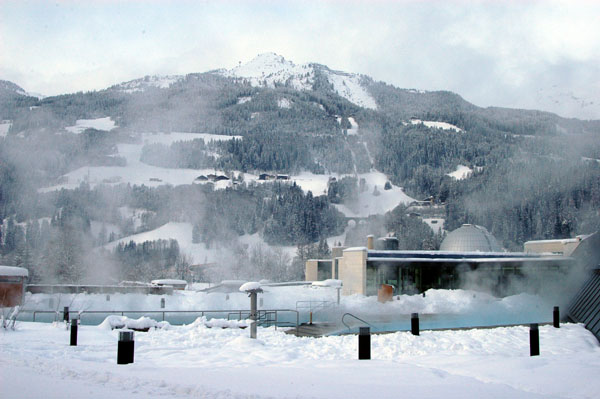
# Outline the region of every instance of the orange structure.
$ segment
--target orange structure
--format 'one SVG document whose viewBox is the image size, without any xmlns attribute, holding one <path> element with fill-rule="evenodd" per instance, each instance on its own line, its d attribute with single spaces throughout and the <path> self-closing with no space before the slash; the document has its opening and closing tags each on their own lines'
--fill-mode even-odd
<svg viewBox="0 0 600 399">
<path fill-rule="evenodd" d="M 22 305 L 25 289 L 26 281 L 28 277 L 28 270 L 23 268 L 6 266 L 0 266 L 0 307 L 12 307 Z"/>
</svg>

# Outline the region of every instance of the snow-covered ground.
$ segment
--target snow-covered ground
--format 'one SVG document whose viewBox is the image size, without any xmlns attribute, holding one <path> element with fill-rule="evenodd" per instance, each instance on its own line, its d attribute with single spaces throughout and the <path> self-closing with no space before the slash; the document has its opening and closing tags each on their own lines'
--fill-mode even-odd
<svg viewBox="0 0 600 399">
<path fill-rule="evenodd" d="M 411 119 L 410 123 L 415 124 L 419 124 L 421 123 L 428 127 L 433 128 L 438 128 L 444 130 L 453 130 L 459 132 L 463 132 L 463 130 L 452 124 L 444 122 L 432 121 L 424 121 L 417 119 Z"/>
<path fill-rule="evenodd" d="M 287 98 L 280 98 L 282 99 L 278 99 L 278 107 L 284 109 L 290 109 L 292 104 Z"/>
<path fill-rule="evenodd" d="M 8 120 L 4 120 L 0 121 L 0 137 L 6 137 L 11 126 L 12 126 L 12 122 Z"/>
<path fill-rule="evenodd" d="M 39 191 L 54 191 L 62 188 L 69 189 L 77 188 L 83 181 L 93 186 L 100 184 L 129 183 L 133 185 L 144 185 L 154 187 L 166 184 L 177 185 L 192 184 L 198 175 L 206 175 L 210 173 L 215 173 L 215 169 L 174 169 L 158 167 L 146 164 L 140 161 L 143 145 L 148 144 L 160 144 L 169 145 L 178 141 L 191 141 L 195 139 L 202 139 L 206 141 L 219 140 L 230 140 L 234 138 L 241 138 L 241 136 L 228 136 L 199 133 L 144 133 L 140 135 L 142 140 L 142 144 L 118 144 L 118 155 L 126 159 L 126 166 L 90 166 L 83 167 L 64 175 L 65 183 L 45 188 Z M 228 185 L 229 181 L 221 181 L 214 185 L 222 188 Z"/>
<path fill-rule="evenodd" d="M 158 88 L 162 89 L 170 87 L 173 84 L 185 78 L 184 76 L 176 75 L 155 75 L 153 76 L 147 76 L 143 78 L 137 79 L 111 87 L 111 89 L 127 93 L 142 92 L 149 88 Z"/>
<path fill-rule="evenodd" d="M 444 225 L 445 219 L 441 218 L 424 218 L 422 219 L 436 234 L 439 232 L 444 230 Z"/>
<path fill-rule="evenodd" d="M 335 92 L 342 97 L 359 106 L 370 109 L 377 109 L 377 105 L 375 100 L 361 83 L 361 77 L 354 74 L 348 74 L 340 72 L 330 71 L 327 75 L 329 81 L 333 86 Z"/>
<path fill-rule="evenodd" d="M 127 365 L 116 365 L 118 330 L 109 330 L 114 319 L 99 326 L 79 325 L 78 346 L 69 347 L 69 333 L 63 324 L 18 322 L 15 330 L 0 330 L 0 398 L 58 398 L 71 397 L 102 398 L 113 397 L 146 398 L 152 397 L 171 398 L 205 397 L 210 398 L 393 398 L 400 397 L 439 398 L 595 398 L 600 390 L 597 372 L 600 368 L 600 348 L 597 341 L 581 324 L 563 324 L 560 329 L 540 325 L 540 357 L 529 357 L 529 327 L 519 327 L 447 331 L 421 331 L 420 337 L 401 332 L 371 336 L 371 360 L 357 360 L 357 335 L 330 336 L 325 338 L 300 338 L 285 334 L 282 328 L 258 328 L 258 339 L 250 340 L 248 329 L 218 328 L 232 323 L 212 320 L 213 328 L 208 328 L 206 318 L 200 318 L 191 324 L 180 326 L 159 325 L 159 329 L 135 333 L 135 363 Z M 410 301 L 437 303 L 437 308 L 448 307 L 471 311 L 493 305 L 488 311 L 502 308 L 516 312 L 524 305 L 530 306 L 536 298 L 517 296 L 504 301 L 483 295 L 475 300 L 471 292 L 428 291 L 426 297 L 417 296 L 386 304 L 375 303 L 381 309 L 388 307 L 392 313 L 402 307 L 410 312 Z M 174 298 L 213 297 L 223 301 L 226 294 L 207 294 L 185 292 L 167 297 L 167 309 Z M 232 293 L 230 301 L 240 301 L 247 309 L 249 300 L 245 293 Z M 327 287 L 311 288 L 293 287 L 296 291 L 319 292 L 335 291 Z M 371 305 L 367 298 L 348 297 L 343 300 L 359 302 L 364 309 Z M 280 291 L 279 298 L 296 297 L 288 291 Z M 272 292 L 258 295 L 270 304 Z M 119 303 L 118 295 L 113 295 L 110 303 Z M 147 324 L 152 321 L 143 318 L 139 323 Z M 158 308 L 158 295 L 153 298 Z"/>
<path fill-rule="evenodd" d="M 357 203 L 347 203 L 334 206 L 347 217 L 367 217 L 370 215 L 383 214 L 393 209 L 400 204 L 407 204 L 414 201 L 414 199 L 405 194 L 401 188 L 393 185 L 390 190 L 384 190 L 384 186 L 388 179 L 385 174 L 378 172 L 371 172 L 358 175 L 359 180 L 364 177 L 367 183 L 366 191 L 359 193 Z M 376 186 L 378 194 L 373 194 Z"/>
<path fill-rule="evenodd" d="M 139 245 L 145 241 L 166 240 L 172 239 L 177 240 L 181 252 L 189 256 L 192 263 L 213 263 L 223 259 L 231 250 L 225 247 L 213 246 L 209 248 L 203 243 L 193 243 L 192 238 L 192 233 L 193 227 L 190 223 L 182 222 L 169 222 L 153 230 L 124 237 L 105 245 L 104 248 L 112 251 L 120 243 L 126 244 L 132 241 Z M 254 246 L 260 245 L 274 249 L 279 249 L 290 256 L 290 259 L 294 257 L 297 250 L 295 246 L 268 246 L 257 233 L 252 235 L 243 235 L 238 238 L 238 242 L 243 245 L 247 245 L 249 249 Z"/>
<path fill-rule="evenodd" d="M 357 135 L 359 127 L 358 124 L 353 117 L 349 117 L 348 119 L 351 125 L 351 128 L 347 130 L 347 134 L 350 135 Z"/>
<path fill-rule="evenodd" d="M 83 119 L 77 120 L 75 125 L 64 128 L 72 133 L 79 134 L 85 130 L 90 128 L 105 131 L 109 131 L 117 127 L 115 123 L 110 117 L 103 117 L 105 118 L 87 119 Z"/>
<path fill-rule="evenodd" d="M 456 170 L 452 172 L 447 174 L 447 176 L 450 176 L 458 180 L 466 179 L 467 178 L 472 174 L 473 170 L 467 166 L 463 165 L 458 165 Z"/>
</svg>

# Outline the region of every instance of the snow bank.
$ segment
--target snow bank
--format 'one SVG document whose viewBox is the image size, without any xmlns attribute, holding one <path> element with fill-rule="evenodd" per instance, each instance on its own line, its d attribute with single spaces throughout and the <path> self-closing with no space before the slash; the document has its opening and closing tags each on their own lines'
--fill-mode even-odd
<svg viewBox="0 0 600 399">
<path fill-rule="evenodd" d="M 249 326 L 253 321 L 248 319 L 242 320 L 232 320 L 215 318 L 210 320 L 203 316 L 196 319 L 191 325 L 193 327 L 200 326 L 204 326 L 210 328 L 245 328 Z"/>
<path fill-rule="evenodd" d="M 539 326 L 541 356 L 529 357 L 529 327 L 519 327 L 455 331 L 422 331 L 419 337 L 406 332 L 371 336 L 371 361 L 357 361 L 357 336 L 336 336 L 318 339 L 293 337 L 273 328 L 258 328 L 258 339 L 250 339 L 248 330 L 233 328 L 208 328 L 200 322 L 185 326 L 153 330 L 135 336 L 135 365 L 116 367 L 115 350 L 118 332 L 80 325 L 78 347 L 68 349 L 68 331 L 42 323 L 19 323 L 16 331 L 0 333 L 2 376 L 11 383 L 0 384 L 0 397 L 48 397 L 48 387 L 52 387 L 50 397 L 82 397 L 97 399 L 109 397 L 172 398 L 205 397 L 240 399 L 276 397 L 312 398 L 396 398 L 400 392 L 407 397 L 456 399 L 467 397 L 531 399 L 542 398 L 594 398 L 600 390 L 600 381 L 597 377 L 600 349 L 596 340 L 581 324 L 563 324 L 559 330 L 549 326 Z"/>
<path fill-rule="evenodd" d="M 151 328 L 166 329 L 170 328 L 170 323 L 164 321 L 158 322 L 147 317 L 141 317 L 137 319 L 132 319 L 125 316 L 111 315 L 98 325 L 99 328 L 108 330 L 119 329 L 147 330 Z"/>
</svg>

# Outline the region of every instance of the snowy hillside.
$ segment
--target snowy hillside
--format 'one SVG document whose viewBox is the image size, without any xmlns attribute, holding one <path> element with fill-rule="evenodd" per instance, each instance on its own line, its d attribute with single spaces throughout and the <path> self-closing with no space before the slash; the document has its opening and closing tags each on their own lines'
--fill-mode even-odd
<svg viewBox="0 0 600 399">
<path fill-rule="evenodd" d="M 307 64 L 297 65 L 281 56 L 273 53 L 265 53 L 259 55 L 249 62 L 238 66 L 232 69 L 219 71 L 223 76 L 248 80 L 252 86 L 260 86 L 273 87 L 277 84 L 287 85 L 297 90 L 312 90 L 315 79 L 316 67 L 323 72 L 337 94 L 351 102 L 359 106 L 371 109 L 376 109 L 377 105 L 374 99 L 361 83 L 362 78 L 358 75 L 330 70 L 326 67 L 314 64 Z"/>
<path fill-rule="evenodd" d="M 421 123 L 426 126 L 432 128 L 436 128 L 444 130 L 453 130 L 457 132 L 463 132 L 463 130 L 452 124 L 446 122 L 432 121 L 423 121 L 419 119 L 411 119 L 411 124 L 421 124 Z"/>
<path fill-rule="evenodd" d="M 105 131 L 109 131 L 117 127 L 114 121 L 109 117 L 103 117 L 105 118 L 87 119 L 83 119 L 77 120 L 75 125 L 66 127 L 65 129 L 73 133 L 78 134 L 89 128 Z"/>
<path fill-rule="evenodd" d="M 43 192 L 58 190 L 62 188 L 71 189 L 78 187 L 81 183 L 86 182 L 92 187 L 101 184 L 108 184 L 129 183 L 154 187 L 167 184 L 173 185 L 192 184 L 198 175 L 214 173 L 213 169 L 196 170 L 192 169 L 174 169 L 164 168 L 148 165 L 140 161 L 143 145 L 157 143 L 168 145 L 178 141 L 191 141 L 195 139 L 202 139 L 206 141 L 219 140 L 230 140 L 238 136 L 228 136 L 199 133 L 175 133 L 146 133 L 140 134 L 141 144 L 118 144 L 118 155 L 126 159 L 126 166 L 90 166 L 82 167 L 63 176 L 61 184 L 56 185 L 42 189 Z M 225 187 L 228 182 L 218 182 L 217 187 Z M 107 117 L 100 120 L 108 125 Z M 98 126 L 98 120 L 93 120 L 93 125 Z M 79 128 L 83 129 L 83 125 L 72 127 L 74 129 Z"/>
<path fill-rule="evenodd" d="M 165 240 L 173 239 L 177 241 L 181 252 L 190 257 L 191 263 L 215 263 L 223 260 L 223 258 L 229 254 L 230 249 L 218 246 L 209 248 L 203 243 L 193 243 L 192 238 L 192 232 L 193 228 L 190 223 L 180 222 L 169 222 L 159 228 L 149 231 L 124 237 L 105 245 L 104 248 L 112 251 L 119 243 L 126 244 L 132 241 L 137 244 L 141 244 L 146 241 Z M 248 246 L 249 248 L 257 245 L 262 246 L 268 246 L 258 234 L 240 236 L 238 239 L 239 244 Z M 292 258 L 296 252 L 296 246 L 283 246 L 277 247 Z"/>
<path fill-rule="evenodd" d="M 458 165 L 456 170 L 452 172 L 447 174 L 448 176 L 452 177 L 457 180 L 462 180 L 467 178 L 472 174 L 473 170 L 467 166 L 463 165 Z"/>
<path fill-rule="evenodd" d="M 142 92 L 148 88 L 157 88 L 162 89 L 170 87 L 172 84 L 184 79 L 184 76 L 174 75 L 156 75 L 152 76 L 146 76 L 143 78 L 137 79 L 119 84 L 111 87 L 110 89 L 122 92 L 129 93 Z"/>
</svg>

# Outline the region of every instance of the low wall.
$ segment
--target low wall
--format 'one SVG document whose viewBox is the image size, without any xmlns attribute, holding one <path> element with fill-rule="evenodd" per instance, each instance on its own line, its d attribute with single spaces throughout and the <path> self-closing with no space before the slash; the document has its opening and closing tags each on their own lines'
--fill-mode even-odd
<svg viewBox="0 0 600 399">
<path fill-rule="evenodd" d="M 59 293 L 81 293 L 96 294 L 135 293 L 142 294 L 165 295 L 169 295 L 173 293 L 173 287 L 169 286 L 118 286 L 96 285 L 61 285 L 39 284 L 34 284 L 26 286 L 26 291 L 33 294 L 44 293 L 50 294 Z"/>
</svg>

